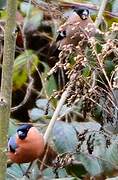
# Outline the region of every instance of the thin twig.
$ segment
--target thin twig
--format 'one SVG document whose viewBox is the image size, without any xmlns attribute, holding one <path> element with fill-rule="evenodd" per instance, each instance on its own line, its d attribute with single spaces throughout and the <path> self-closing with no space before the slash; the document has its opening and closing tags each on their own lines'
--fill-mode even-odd
<svg viewBox="0 0 118 180">
<path fill-rule="evenodd" d="M 29 98 L 31 94 L 33 83 L 34 82 L 33 78 L 31 78 L 27 88 L 25 96 L 23 100 L 20 104 L 16 106 L 11 108 L 11 112 L 13 112 L 17 110 L 25 104 Z"/>
<path fill-rule="evenodd" d="M 108 0 L 102 0 L 102 2 L 98 13 L 97 17 L 95 21 L 95 26 L 98 28 L 101 22 L 104 11 Z"/>
<path fill-rule="evenodd" d="M 106 79 L 111 92 L 112 92 L 113 97 L 116 97 L 114 95 L 113 88 L 110 82 L 105 70 L 103 64 L 103 57 L 101 53 L 101 55 L 97 54 L 95 47 L 95 46 L 94 42 L 91 42 L 91 44 L 93 48 L 93 52 L 94 52 L 100 67 Z"/>
<path fill-rule="evenodd" d="M 118 65 L 115 70 L 115 72 L 113 80 L 113 87 L 118 89 Z"/>
<path fill-rule="evenodd" d="M 115 70 L 115 72 L 113 80 L 113 88 L 116 89 L 117 89 L 117 91 L 113 92 L 115 93 L 117 108 L 118 108 L 118 100 L 117 96 L 118 98 L 118 65 Z M 117 109 L 117 111 L 118 111 L 118 110 Z"/>
<path fill-rule="evenodd" d="M 95 89 L 96 81 L 96 74 L 95 69 L 92 74 L 92 81 L 93 79 L 91 87 L 89 90 L 89 92 L 91 92 Z"/>
<path fill-rule="evenodd" d="M 41 162 L 40 169 L 41 173 L 45 164 L 45 162 L 49 149 L 49 145 L 47 143 L 45 153 Z"/>
<path fill-rule="evenodd" d="M 52 119 L 51 119 L 46 131 L 44 135 L 45 143 L 47 143 L 51 133 L 53 127 L 56 120 L 57 120 L 59 113 L 61 110 L 61 109 L 65 102 L 67 98 L 70 91 L 70 87 L 69 85 L 65 91 L 64 91 L 58 104 L 52 117 Z"/>
</svg>

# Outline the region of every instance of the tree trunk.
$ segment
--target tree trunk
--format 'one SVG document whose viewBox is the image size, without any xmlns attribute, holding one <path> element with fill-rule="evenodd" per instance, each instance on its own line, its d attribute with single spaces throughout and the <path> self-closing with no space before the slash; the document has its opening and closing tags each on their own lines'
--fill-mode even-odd
<svg viewBox="0 0 118 180">
<path fill-rule="evenodd" d="M 12 90 L 12 76 L 14 60 L 15 48 L 15 31 L 16 21 L 15 23 L 16 18 L 17 0 L 8 0 L 7 3 L 7 19 L 5 27 L 4 42 L 4 52 L 3 56 L 2 73 L 1 87 L 0 100 L 0 160 L 0 180 L 5 180 L 6 178 L 7 159 L 7 154 L 6 156 L 7 148 L 8 130 L 9 121 L 11 104 Z"/>
</svg>

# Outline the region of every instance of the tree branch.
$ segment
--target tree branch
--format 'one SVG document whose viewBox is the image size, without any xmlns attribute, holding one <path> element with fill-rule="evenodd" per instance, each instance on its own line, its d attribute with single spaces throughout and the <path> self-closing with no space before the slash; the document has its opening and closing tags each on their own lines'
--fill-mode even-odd
<svg viewBox="0 0 118 180">
<path fill-rule="evenodd" d="M 95 26 L 98 28 L 101 22 L 103 14 L 104 11 L 108 0 L 102 0 L 102 2 L 98 13 L 97 17 L 95 21 Z"/>
<path fill-rule="evenodd" d="M 7 164 L 7 160 L 6 151 L 7 147 L 8 129 L 10 113 L 11 102 L 12 90 L 12 76 L 14 60 L 15 44 L 15 27 L 16 23 L 15 21 L 16 17 L 17 1 L 18 0 L 8 0 L 7 3 L 7 19 L 5 28 L 4 43 L 4 51 L 3 56 L 2 73 L 1 88 L 0 101 L 0 156 L 1 160 L 0 167 L 0 178 L 1 180 L 5 180 Z"/>
</svg>

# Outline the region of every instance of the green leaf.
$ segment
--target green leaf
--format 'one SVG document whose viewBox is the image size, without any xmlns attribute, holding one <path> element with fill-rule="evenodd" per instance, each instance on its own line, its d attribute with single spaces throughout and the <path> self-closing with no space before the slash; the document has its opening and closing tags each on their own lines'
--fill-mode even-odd
<svg viewBox="0 0 118 180">
<path fill-rule="evenodd" d="M 18 56 L 15 60 L 14 64 L 13 79 L 14 87 L 16 88 L 20 88 L 27 80 L 28 76 L 27 63 L 30 63 L 31 61 L 31 72 L 32 74 L 35 70 L 35 66 L 37 66 L 40 61 L 39 61 L 38 57 L 34 54 L 33 53 L 31 50 L 29 50 L 25 52 Z"/>
<path fill-rule="evenodd" d="M 36 101 L 36 105 L 38 108 L 45 109 L 48 104 L 49 106 L 48 102 L 49 103 L 47 99 L 39 99 Z"/>
<path fill-rule="evenodd" d="M 103 118 L 102 114 L 103 110 L 102 112 L 102 107 L 101 107 L 97 105 L 95 105 L 94 109 L 93 107 L 91 114 L 92 112 L 92 115 L 95 119 L 96 120 L 99 122 L 102 122 Z"/>
<path fill-rule="evenodd" d="M 81 146 L 81 148 L 80 152 L 79 152 L 75 155 L 76 159 L 82 163 L 85 168 L 89 173 L 90 174 L 94 176 L 99 175 L 104 172 L 104 161 L 101 159 L 104 159 L 106 151 L 106 140 L 103 134 L 99 132 L 95 131 L 90 131 L 86 133 L 84 142 Z M 89 153 L 88 148 L 89 146 L 90 148 L 90 144 L 88 147 L 88 143 L 91 138 L 91 142 L 93 139 L 93 143 L 89 143 L 92 144 L 93 144 L 93 150 L 92 154 Z"/>
<path fill-rule="evenodd" d="M 92 132 L 93 131 L 99 131 L 101 127 L 102 126 L 98 123 L 94 122 L 79 122 L 79 123 L 75 121 L 74 121 L 71 123 L 74 128 L 76 128 L 77 131 L 81 133 L 82 132 L 87 129 Z"/>
<path fill-rule="evenodd" d="M 4 23 L 4 19 L 5 20 L 7 16 L 7 12 L 6 9 L 4 10 L 0 10 L 0 19 L 3 19 L 3 23 Z M 2 35 L 2 34 L 1 33 L 1 35 Z"/>
<path fill-rule="evenodd" d="M 45 111 L 41 109 L 35 108 L 33 108 L 33 109 L 29 111 L 29 115 L 31 120 L 35 121 L 43 118 L 45 114 Z"/>
<path fill-rule="evenodd" d="M 100 43 L 96 43 L 96 47 L 95 45 L 97 53 L 98 54 L 102 52 L 102 47 Z"/>
<path fill-rule="evenodd" d="M 118 146 L 117 142 L 118 138 L 117 136 L 114 140 L 114 138 L 112 139 L 112 143 L 107 150 L 105 154 L 105 157 L 103 157 L 107 160 L 106 164 L 104 161 L 104 170 L 106 171 L 110 171 L 114 169 L 116 165 L 117 167 L 118 165 Z M 108 162 L 110 163 L 107 163 Z"/>
<path fill-rule="evenodd" d="M 89 47 L 88 46 L 85 50 L 85 55 L 88 61 L 91 66 L 96 66 L 96 58 L 94 54 L 93 55 L 93 50 Z"/>
<path fill-rule="evenodd" d="M 53 114 L 53 110 L 50 103 L 47 99 L 39 99 L 36 101 L 36 105 L 39 109 L 44 110 L 44 113 L 47 109 L 48 111 L 48 113 L 47 114 L 51 116 Z"/>
<path fill-rule="evenodd" d="M 33 56 L 36 56 L 36 57 L 33 58 L 38 58 L 34 53 L 33 55 L 33 51 L 32 50 L 28 50 L 24 52 L 16 58 L 14 64 L 14 68 L 16 68 L 20 66 L 21 67 L 27 63 L 27 62 L 32 60 Z"/>
<path fill-rule="evenodd" d="M 50 119 L 52 117 L 53 113 L 53 109 L 51 107 L 51 105 L 50 105 L 48 100 L 46 99 L 38 99 L 36 102 L 36 104 L 37 108 L 33 108 L 32 110 L 29 110 L 29 115 L 31 120 L 35 121 L 39 120 Z"/>
<path fill-rule="evenodd" d="M 72 65 L 76 64 L 75 63 L 74 57 L 76 56 L 75 53 L 71 53 L 69 57 L 68 62 Z"/>
<path fill-rule="evenodd" d="M 77 147 L 78 142 L 75 130 L 74 129 L 71 124 L 66 123 L 61 121 L 57 121 L 56 123 L 55 121 L 55 124 L 53 128 L 53 139 L 58 152 L 60 153 L 71 152 L 75 151 L 75 150 Z"/>
<path fill-rule="evenodd" d="M 96 40 L 101 44 L 104 44 L 105 42 L 105 35 L 102 33 L 96 33 L 95 36 Z"/>
<path fill-rule="evenodd" d="M 15 177 L 15 179 L 22 178 L 23 176 L 23 171 L 22 173 L 20 166 L 19 168 L 18 164 L 13 164 L 8 168 L 7 169 L 7 180 L 13 180 L 14 178 L 12 177 Z M 25 173 L 25 171 L 26 171 L 28 166 L 25 164 L 23 165 L 21 165 Z"/>
<path fill-rule="evenodd" d="M 111 75 L 112 71 L 115 69 L 115 65 L 112 60 L 106 60 L 104 66 L 105 66 L 105 70 L 108 76 Z"/>
<path fill-rule="evenodd" d="M 44 178 L 46 180 L 52 180 L 56 179 L 55 176 L 54 170 L 51 166 L 50 168 L 46 168 L 43 172 Z M 71 180 L 70 179 L 70 178 L 73 179 L 72 177 L 68 177 L 67 176 L 68 176 L 68 175 L 65 169 L 64 168 L 62 169 L 58 169 L 58 173 L 59 177 L 58 179 L 66 179 L 67 178 L 63 178 L 66 177 L 68 178 L 67 179 Z"/>
<path fill-rule="evenodd" d="M 91 73 L 91 69 L 90 66 L 85 66 L 87 67 L 84 67 L 82 71 L 82 75 L 85 77 L 89 77 Z"/>
<path fill-rule="evenodd" d="M 71 165 L 66 167 L 66 170 L 68 173 L 69 174 L 76 177 L 83 178 L 83 177 L 87 172 L 82 164 L 78 165 Z"/>
<path fill-rule="evenodd" d="M 104 171 L 102 166 L 98 159 L 93 157 L 90 157 L 90 155 L 87 156 L 87 154 L 83 154 L 83 152 L 81 155 L 81 153 L 77 156 L 76 157 L 77 159 L 81 161 L 81 162 L 85 168 L 90 174 L 94 176 L 99 175 Z"/>
</svg>

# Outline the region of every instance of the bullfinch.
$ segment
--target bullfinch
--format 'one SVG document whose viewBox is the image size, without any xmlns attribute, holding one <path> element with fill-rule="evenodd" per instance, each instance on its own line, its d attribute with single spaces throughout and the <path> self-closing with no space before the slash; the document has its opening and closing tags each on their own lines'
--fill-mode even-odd
<svg viewBox="0 0 118 180">
<path fill-rule="evenodd" d="M 63 24 L 58 28 L 58 32 L 56 40 L 51 46 L 49 52 L 50 62 L 57 62 L 57 61 L 60 51 L 64 49 L 64 45 L 65 47 L 71 44 L 72 46 L 76 47 L 80 41 L 84 40 L 84 44 L 80 47 L 83 49 L 85 49 L 89 38 L 95 36 L 95 34 L 97 34 L 101 33 L 95 26 L 93 21 L 92 20 L 90 16 L 89 10 L 87 8 L 83 7 L 76 8 L 74 7 L 72 11 L 72 12 L 67 19 L 64 24 Z"/>
<path fill-rule="evenodd" d="M 16 134 L 11 137 L 10 138 L 8 142 L 8 158 L 12 160 L 12 162 L 20 164 L 21 163 L 26 163 L 31 162 L 36 159 L 40 157 L 43 154 L 44 150 L 44 142 L 43 135 L 34 127 L 30 124 L 22 124 L 17 130 Z"/>
<path fill-rule="evenodd" d="M 57 45 L 63 47 L 63 45 L 73 44 L 73 45 L 77 46 L 78 44 L 78 43 L 82 37 L 81 36 L 82 32 L 87 38 L 94 36 L 97 32 L 99 32 L 97 28 L 95 26 L 90 16 L 89 11 L 88 9 L 82 8 L 74 8 L 73 11 L 72 15 L 70 15 L 70 16 L 64 24 L 59 27 L 57 39 L 56 38 Z"/>
</svg>

